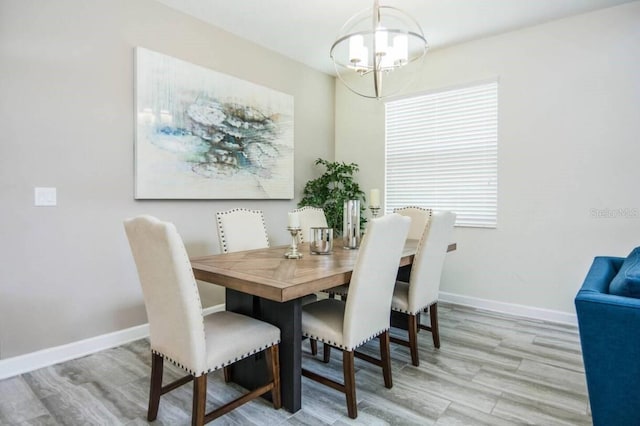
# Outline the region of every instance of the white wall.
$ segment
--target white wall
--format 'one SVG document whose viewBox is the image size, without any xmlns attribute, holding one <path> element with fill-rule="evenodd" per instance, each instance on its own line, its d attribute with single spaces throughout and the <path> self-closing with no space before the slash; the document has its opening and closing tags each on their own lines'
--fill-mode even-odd
<svg viewBox="0 0 640 426">
<path fill-rule="evenodd" d="M 455 234 L 458 250 L 448 256 L 441 291 L 469 297 L 574 314 L 573 299 L 595 255 L 624 255 L 640 244 L 640 142 L 640 2 L 636 2 L 428 53 L 422 73 L 407 93 L 417 93 L 499 77 L 499 189 L 497 229 L 457 228 Z M 361 166 L 360 179 L 364 189 L 384 187 L 384 107 L 382 102 L 374 102 L 355 96 L 341 85 L 336 84 L 336 160 L 357 162 Z M 595 218 L 591 209 L 612 210 L 631 208 L 631 217 Z"/>
<path fill-rule="evenodd" d="M 191 256 L 218 252 L 213 212 L 238 206 L 264 209 L 272 244 L 287 244 L 286 211 L 295 207 L 305 182 L 318 174 L 312 163 L 318 157 L 334 159 L 334 79 L 150 0 L 55 0 L 0 0 L 0 359 L 112 332 L 147 322 L 136 272 L 122 225 L 122 219 L 145 212 L 176 223 Z M 137 201 L 133 200 L 134 72 L 134 46 L 141 46 L 293 95 L 295 104 L 295 200 L 259 201 Z M 33 191 L 36 186 L 57 187 L 58 207 L 33 207 Z M 221 289 L 204 283 L 201 288 L 205 305 L 214 305 L 224 301 Z"/>
</svg>

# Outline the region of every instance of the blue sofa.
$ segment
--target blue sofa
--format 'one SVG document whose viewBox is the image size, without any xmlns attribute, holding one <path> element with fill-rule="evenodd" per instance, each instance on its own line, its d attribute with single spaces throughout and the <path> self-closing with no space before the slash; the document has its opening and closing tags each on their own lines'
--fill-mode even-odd
<svg viewBox="0 0 640 426">
<path fill-rule="evenodd" d="M 593 422 L 595 426 L 613 425 L 618 426 L 629 425 L 640 426 L 640 299 L 618 296 L 609 294 L 609 284 L 622 265 L 624 258 L 610 257 L 596 257 L 575 300 L 585 370 Z"/>
</svg>

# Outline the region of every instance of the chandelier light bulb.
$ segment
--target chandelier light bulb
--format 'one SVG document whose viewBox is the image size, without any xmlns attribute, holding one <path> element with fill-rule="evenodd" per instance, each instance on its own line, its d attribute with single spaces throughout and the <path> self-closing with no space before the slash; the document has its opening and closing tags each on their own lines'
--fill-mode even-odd
<svg viewBox="0 0 640 426">
<path fill-rule="evenodd" d="M 378 56 L 383 56 L 387 54 L 388 48 L 388 33 L 384 27 L 380 26 L 375 30 L 375 54 Z"/>
<path fill-rule="evenodd" d="M 394 36 L 393 41 L 393 49 L 394 65 L 401 66 L 407 63 L 408 57 L 408 39 L 406 35 L 402 34 Z"/>
<path fill-rule="evenodd" d="M 362 35 L 353 35 L 349 37 L 349 62 L 355 66 L 356 66 L 360 63 L 366 58 L 365 53 L 364 39 Z"/>
</svg>

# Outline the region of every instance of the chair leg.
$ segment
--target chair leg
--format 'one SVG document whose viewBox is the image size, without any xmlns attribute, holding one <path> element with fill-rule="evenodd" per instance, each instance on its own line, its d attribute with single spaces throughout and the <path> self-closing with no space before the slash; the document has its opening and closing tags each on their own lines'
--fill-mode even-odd
<svg viewBox="0 0 640 426">
<path fill-rule="evenodd" d="M 429 308 L 431 325 L 431 329 L 434 345 L 436 348 L 440 348 L 439 328 L 438 325 L 437 302 L 432 304 Z"/>
<path fill-rule="evenodd" d="M 345 392 L 348 412 L 348 416 L 353 419 L 357 418 L 357 407 L 355 383 L 354 355 L 354 351 L 349 351 L 343 350 L 343 368 Z"/>
<path fill-rule="evenodd" d="M 392 380 L 391 366 L 390 347 L 390 339 L 389 330 L 383 332 L 379 337 L 380 350 L 381 356 L 381 361 L 385 386 L 387 388 L 392 388 L 393 385 Z"/>
<path fill-rule="evenodd" d="M 318 352 L 317 345 L 317 341 L 314 339 L 310 339 L 310 343 L 311 351 L 312 355 L 317 355 L 317 350 Z"/>
<path fill-rule="evenodd" d="M 323 343 L 323 362 L 325 363 L 329 363 L 330 359 L 331 350 L 331 346 L 325 343 Z"/>
<path fill-rule="evenodd" d="M 147 421 L 154 421 L 157 417 L 160 399 L 162 392 L 163 364 L 163 357 L 152 352 L 152 362 L 150 386 L 148 412 Z"/>
<path fill-rule="evenodd" d="M 207 374 L 202 375 L 194 378 L 193 397 L 192 422 L 192 426 L 200 426 L 204 425 L 205 412 L 206 406 L 206 398 L 207 378 Z"/>
<path fill-rule="evenodd" d="M 224 379 L 225 383 L 229 383 L 231 380 L 231 367 L 229 366 L 225 366 L 227 367 L 223 367 L 223 371 Z"/>
<path fill-rule="evenodd" d="M 415 366 L 419 366 L 418 350 L 417 335 L 418 324 L 417 323 L 417 314 L 409 314 L 408 319 L 408 327 L 409 345 L 411 357 L 412 364 Z"/>
<path fill-rule="evenodd" d="M 273 405 L 275 409 L 280 409 L 282 405 L 281 400 L 280 372 L 279 359 L 279 345 L 273 345 L 265 351 L 265 355 L 268 371 L 268 380 L 273 382 L 273 386 L 271 393 Z"/>
</svg>

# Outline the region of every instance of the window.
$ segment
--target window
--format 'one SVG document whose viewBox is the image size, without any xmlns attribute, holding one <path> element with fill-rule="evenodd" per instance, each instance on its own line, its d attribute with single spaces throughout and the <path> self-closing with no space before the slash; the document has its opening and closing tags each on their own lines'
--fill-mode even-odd
<svg viewBox="0 0 640 426">
<path fill-rule="evenodd" d="M 457 212 L 456 226 L 496 227 L 497 215 L 497 143 L 498 81 L 492 81 L 467 87 L 448 90 L 387 102 L 385 115 L 386 119 L 385 206 L 388 212 L 395 208 L 412 205 Z"/>
</svg>

